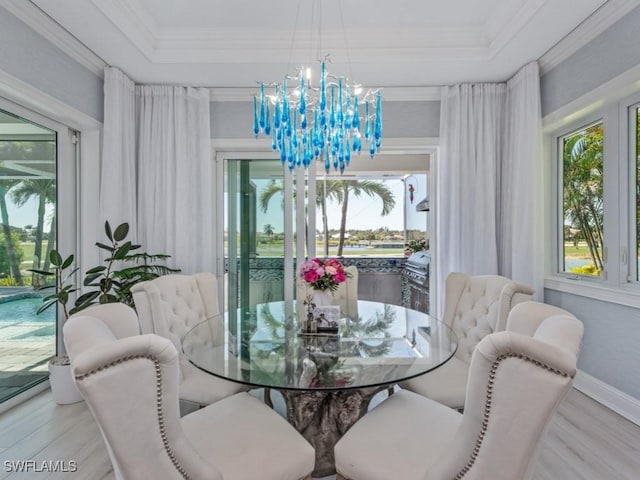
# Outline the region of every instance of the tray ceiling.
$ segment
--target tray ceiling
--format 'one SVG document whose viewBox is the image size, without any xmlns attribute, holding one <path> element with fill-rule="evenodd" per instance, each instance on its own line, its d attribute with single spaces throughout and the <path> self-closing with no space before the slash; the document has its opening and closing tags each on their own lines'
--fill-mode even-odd
<svg viewBox="0 0 640 480">
<path fill-rule="evenodd" d="M 397 0 L 321 0 L 322 34 L 317 35 L 318 21 L 312 22 L 312 0 L 302 0 L 296 24 L 297 0 L 83 0 L 31 0 L 41 9 L 108 64 L 118 66 L 138 83 L 171 83 L 233 88 L 255 88 L 256 81 L 279 81 L 285 73 L 293 73 L 296 66 L 316 61 L 319 37 L 322 43 L 322 54 L 331 54 L 331 72 L 347 74 L 366 86 L 399 87 L 420 87 L 469 82 L 506 80 L 525 64 L 542 56 L 607 2 L 603 0 Z M 629 1 L 609 0 L 608 4 L 629 5 Z"/>
</svg>

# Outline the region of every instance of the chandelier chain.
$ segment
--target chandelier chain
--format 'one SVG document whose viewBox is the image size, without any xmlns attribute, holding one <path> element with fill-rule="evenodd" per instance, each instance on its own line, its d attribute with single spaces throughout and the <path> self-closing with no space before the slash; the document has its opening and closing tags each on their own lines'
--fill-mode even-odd
<svg viewBox="0 0 640 480">
<path fill-rule="evenodd" d="M 279 152 L 281 161 L 291 171 L 297 167 L 309 168 L 313 161 L 323 161 L 326 172 L 333 169 L 342 173 L 351 160 L 351 155 L 360 153 L 364 144 L 368 144 L 368 151 L 372 158 L 380 150 L 382 137 L 381 89 L 363 91 L 354 82 L 341 0 L 337 1 L 350 76 L 342 76 L 329 73 L 326 64 L 332 61 L 327 53 L 322 59 L 322 13 L 319 0 L 312 0 L 309 53 L 312 52 L 314 19 L 318 24 L 317 51 L 320 68 L 319 75 L 312 75 L 310 66 L 299 66 L 293 75 L 286 74 L 281 83 L 260 84 L 260 93 L 253 98 L 253 132 L 256 138 L 261 134 L 271 138 L 272 150 Z M 302 0 L 299 0 L 287 67 L 288 73 L 292 62 Z"/>
<path fill-rule="evenodd" d="M 350 50 L 347 38 L 346 30 L 345 26 L 342 5 L 342 0 L 338 0 L 338 6 L 340 17 L 341 25 L 345 47 L 350 80 L 351 78 L 352 82 L 354 78 L 353 76 L 352 65 L 350 55 Z"/>
<path fill-rule="evenodd" d="M 297 28 L 299 23 L 299 17 L 301 8 L 301 4 L 303 0 L 299 0 L 297 6 L 296 13 L 292 35 L 286 71 L 290 71 L 291 66 L 294 47 L 297 32 Z"/>
</svg>

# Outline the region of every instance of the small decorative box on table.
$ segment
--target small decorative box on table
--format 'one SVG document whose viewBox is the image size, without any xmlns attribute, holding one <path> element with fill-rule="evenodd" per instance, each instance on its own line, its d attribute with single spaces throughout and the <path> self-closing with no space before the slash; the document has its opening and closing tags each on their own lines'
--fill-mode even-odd
<svg viewBox="0 0 640 480">
<path fill-rule="evenodd" d="M 313 302 L 309 300 L 304 302 L 306 306 L 306 317 L 302 319 L 302 324 L 300 333 L 306 335 L 338 335 L 339 329 L 340 311 L 340 307 L 336 305 L 315 306 Z"/>
</svg>

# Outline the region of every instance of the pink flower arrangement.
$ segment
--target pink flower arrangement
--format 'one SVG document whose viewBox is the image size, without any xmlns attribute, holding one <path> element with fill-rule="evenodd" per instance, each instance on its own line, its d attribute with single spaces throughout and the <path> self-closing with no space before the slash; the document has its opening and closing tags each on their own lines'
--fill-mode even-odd
<svg viewBox="0 0 640 480">
<path fill-rule="evenodd" d="M 314 258 L 306 261 L 300 266 L 299 275 L 309 286 L 316 290 L 328 290 L 333 292 L 337 289 L 339 284 L 345 282 L 350 275 L 345 271 L 343 264 L 338 260 L 334 258 L 330 258 L 325 260 L 318 258 Z"/>
</svg>

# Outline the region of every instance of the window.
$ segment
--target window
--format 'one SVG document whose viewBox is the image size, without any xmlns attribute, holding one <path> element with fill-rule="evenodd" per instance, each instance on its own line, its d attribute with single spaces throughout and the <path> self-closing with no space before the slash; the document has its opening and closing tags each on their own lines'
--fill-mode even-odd
<svg viewBox="0 0 640 480">
<path fill-rule="evenodd" d="M 384 256 L 403 255 L 407 244 L 427 244 L 427 217 L 425 212 L 416 212 L 416 206 L 419 201 L 426 197 L 427 175 L 423 173 L 408 173 L 392 177 L 379 175 L 330 177 L 318 179 L 316 185 L 316 242 L 318 254 L 332 256 Z"/>
<path fill-rule="evenodd" d="M 574 274 L 599 276 L 603 268 L 603 123 L 601 121 L 564 136 L 560 140 L 562 163 L 562 230 L 563 234 L 561 271 Z"/>
<path fill-rule="evenodd" d="M 610 288 L 623 290 L 636 296 L 640 291 L 640 198 L 640 91 L 632 96 L 607 103 L 603 101 L 603 106 L 555 134 L 558 195 L 557 200 L 557 255 L 556 272 L 573 279 L 589 280 Z"/>
</svg>

